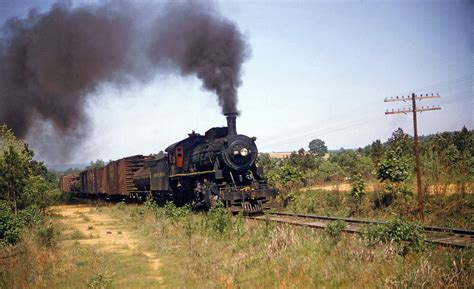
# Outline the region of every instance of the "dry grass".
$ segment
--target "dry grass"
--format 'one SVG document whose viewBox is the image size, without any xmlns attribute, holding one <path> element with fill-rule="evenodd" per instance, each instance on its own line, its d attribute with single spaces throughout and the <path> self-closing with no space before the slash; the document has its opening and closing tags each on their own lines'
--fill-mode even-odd
<svg viewBox="0 0 474 289">
<path fill-rule="evenodd" d="M 215 216 L 200 215 L 184 213 L 178 216 L 165 214 L 162 209 L 155 210 L 129 206 L 119 210 L 113 207 L 89 208 L 81 212 L 91 221 L 83 224 L 83 217 L 67 208 L 61 208 L 61 216 L 55 216 L 56 229 L 62 232 L 56 247 L 46 248 L 38 246 L 32 233 L 26 235 L 19 246 L 26 253 L 15 256 L 1 265 L 0 288 L 249 288 L 471 288 L 474 281 L 473 263 L 474 251 L 442 248 L 433 248 L 400 256 L 396 243 L 369 247 L 355 235 L 343 236 L 339 242 L 334 242 L 322 231 L 251 221 L 239 218 L 227 218 L 217 226 Z M 105 244 L 105 239 L 124 235 L 130 243 Z M 75 228 L 83 233 L 82 238 L 71 241 Z M 88 243 L 89 239 L 103 239 L 104 243 Z M 94 230 L 92 238 L 85 234 Z M 154 266 L 149 260 L 159 260 Z M 122 234 L 117 234 L 119 226 Z"/>
</svg>

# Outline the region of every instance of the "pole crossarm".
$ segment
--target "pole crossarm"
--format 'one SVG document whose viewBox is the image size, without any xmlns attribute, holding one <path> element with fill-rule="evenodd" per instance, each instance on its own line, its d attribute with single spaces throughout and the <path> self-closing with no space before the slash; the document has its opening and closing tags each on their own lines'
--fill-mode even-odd
<svg viewBox="0 0 474 289">
<path fill-rule="evenodd" d="M 395 97 L 389 97 L 391 98 L 386 97 L 384 100 L 384 102 L 388 102 L 405 101 L 412 101 L 413 97 L 411 96 L 397 96 Z M 427 94 L 423 95 L 424 94 L 416 95 L 415 95 L 414 99 L 416 100 L 429 99 L 440 98 L 439 94 L 438 93 L 436 94 L 431 93 L 431 95 Z"/>
<path fill-rule="evenodd" d="M 433 106 L 431 107 L 427 106 L 427 107 L 416 108 L 415 112 L 413 109 L 400 109 L 394 110 L 393 108 L 390 112 L 390 110 L 386 110 L 385 114 L 387 115 L 390 114 L 397 114 L 404 113 L 404 114 L 408 113 L 419 112 L 437 110 L 441 110 L 441 107 L 439 106 Z"/>
</svg>

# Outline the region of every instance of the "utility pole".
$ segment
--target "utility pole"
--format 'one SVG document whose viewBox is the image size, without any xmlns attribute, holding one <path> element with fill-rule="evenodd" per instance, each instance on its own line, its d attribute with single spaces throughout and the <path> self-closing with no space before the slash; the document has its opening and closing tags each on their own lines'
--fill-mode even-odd
<svg viewBox="0 0 474 289">
<path fill-rule="evenodd" d="M 421 95 L 417 96 L 413 92 L 411 96 L 403 97 L 395 97 L 385 98 L 383 102 L 389 102 L 402 101 L 406 102 L 411 100 L 412 108 L 392 110 L 386 110 L 385 115 L 394 114 L 399 114 L 401 113 L 406 114 L 412 112 L 413 114 L 414 140 L 415 160 L 416 160 L 415 169 L 417 180 L 417 185 L 418 207 L 421 222 L 424 220 L 424 198 L 422 190 L 421 177 L 421 172 L 419 152 L 419 147 L 417 127 L 417 113 L 425 111 L 440 110 L 442 107 L 438 106 L 417 107 L 416 100 L 440 98 L 439 94 L 433 95 L 435 94 L 427 95 L 419 94 Z"/>
</svg>

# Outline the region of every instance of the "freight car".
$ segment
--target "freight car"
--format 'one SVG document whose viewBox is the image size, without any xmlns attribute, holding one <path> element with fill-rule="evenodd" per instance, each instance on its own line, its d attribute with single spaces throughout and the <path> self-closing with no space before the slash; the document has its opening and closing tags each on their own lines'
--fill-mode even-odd
<svg viewBox="0 0 474 289">
<path fill-rule="evenodd" d="M 259 212 L 268 206 L 268 202 L 276 196 L 277 191 L 266 183 L 262 168 L 257 167 L 255 162 L 258 154 L 255 138 L 251 138 L 245 135 L 237 134 L 236 127 L 236 114 L 227 114 L 227 127 L 215 127 L 210 129 L 203 135 L 193 132 L 186 138 L 169 146 L 165 149 L 166 153 L 159 157 L 145 157 L 141 155 L 126 158 L 112 162 L 101 168 L 93 168 L 80 173 L 78 195 L 113 198 L 117 199 L 130 198 L 143 199 L 147 196 L 151 196 L 158 202 L 172 201 L 177 205 L 191 204 L 196 208 L 208 208 L 220 201 L 231 211 L 243 211 L 249 213 Z M 60 182 L 67 182 L 72 177 L 66 176 Z"/>
</svg>

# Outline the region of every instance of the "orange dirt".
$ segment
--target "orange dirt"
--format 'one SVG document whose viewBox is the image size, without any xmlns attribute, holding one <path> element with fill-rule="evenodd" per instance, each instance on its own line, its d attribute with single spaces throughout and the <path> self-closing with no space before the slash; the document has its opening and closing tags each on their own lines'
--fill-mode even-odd
<svg viewBox="0 0 474 289">
<path fill-rule="evenodd" d="M 160 261 L 156 254 L 149 251 L 143 250 L 144 244 L 136 235 L 125 226 L 118 221 L 109 216 L 106 212 L 101 212 L 97 211 L 95 206 L 87 205 L 63 205 L 52 207 L 53 213 L 65 217 L 59 221 L 72 229 L 63 233 L 72 233 L 77 229 L 84 238 L 78 238 L 78 243 L 86 245 L 90 245 L 102 251 L 127 255 L 140 254 L 145 255 L 155 278 L 161 279 L 155 275 L 160 267 Z"/>
</svg>

